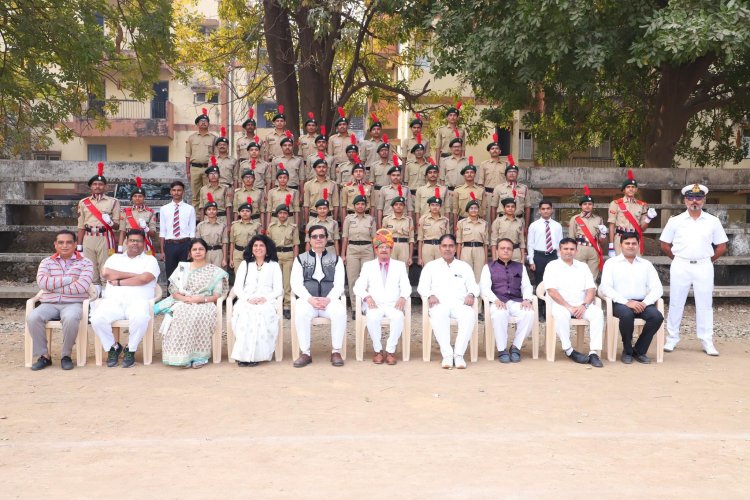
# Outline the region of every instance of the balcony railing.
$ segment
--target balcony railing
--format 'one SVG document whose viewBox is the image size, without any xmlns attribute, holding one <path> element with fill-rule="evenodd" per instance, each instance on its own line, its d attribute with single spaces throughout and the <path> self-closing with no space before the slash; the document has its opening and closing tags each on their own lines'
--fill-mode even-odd
<svg viewBox="0 0 750 500">
<path fill-rule="evenodd" d="M 84 104 L 81 115 L 66 123 L 81 137 L 163 137 L 174 138 L 173 107 L 171 102 L 154 100 L 144 102 L 133 100 L 97 100 L 91 99 Z M 107 119 L 107 126 L 103 129 L 97 126 L 94 119 L 98 115 Z"/>
<path fill-rule="evenodd" d="M 593 167 L 610 168 L 617 167 L 616 161 L 612 158 L 590 157 L 577 157 L 561 160 L 549 160 L 544 163 L 543 166 L 554 167 Z"/>
<path fill-rule="evenodd" d="M 106 114 L 106 117 L 111 120 L 128 119 L 167 119 L 167 101 L 149 101 L 145 102 L 134 100 L 99 100 L 91 99 L 83 106 L 83 116 L 90 116 L 93 114 Z"/>
</svg>

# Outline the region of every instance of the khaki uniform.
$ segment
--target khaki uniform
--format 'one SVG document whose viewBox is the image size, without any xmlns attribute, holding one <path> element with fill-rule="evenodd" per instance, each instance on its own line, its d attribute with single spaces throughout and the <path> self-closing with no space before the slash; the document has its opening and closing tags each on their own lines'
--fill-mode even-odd
<svg viewBox="0 0 750 500">
<path fill-rule="evenodd" d="M 282 277 L 284 289 L 283 305 L 284 309 L 289 309 L 290 305 L 290 278 L 292 266 L 294 259 L 293 247 L 299 245 L 299 231 L 296 225 L 288 219 L 284 225 L 277 220 L 270 223 L 267 232 L 267 236 L 273 240 L 276 245 L 278 258 L 282 273 Z"/>
<path fill-rule="evenodd" d="M 416 159 L 415 155 L 411 153 L 411 149 L 417 144 L 416 136 L 410 135 L 407 140 L 405 146 L 402 150 L 402 158 L 405 158 L 405 162 L 413 161 Z M 423 135 L 421 139 L 421 143 L 425 148 L 425 153 L 424 158 L 428 158 L 430 155 L 430 141 Z"/>
<path fill-rule="evenodd" d="M 315 134 L 312 135 L 306 134 L 299 137 L 298 143 L 299 145 L 298 150 L 298 154 L 301 158 L 306 159 L 311 155 L 316 152 L 315 138 L 316 140 L 317 135 Z"/>
<path fill-rule="evenodd" d="M 349 285 L 349 292 L 351 304 L 354 304 L 355 296 L 353 289 L 355 283 L 360 274 L 362 264 L 367 261 L 375 259 L 372 244 L 372 239 L 375 235 L 375 220 L 371 215 L 365 214 L 359 216 L 356 214 L 348 214 L 344 220 L 342 238 L 347 240 L 346 255 L 345 265 L 347 278 Z"/>
<path fill-rule="evenodd" d="M 236 152 L 235 157 L 241 162 L 249 159 L 249 153 L 247 150 L 248 145 L 252 142 L 254 142 L 254 137 L 249 137 L 245 134 L 243 134 L 235 139 L 236 148 Z"/>
<path fill-rule="evenodd" d="M 336 168 L 335 176 L 336 178 L 336 183 L 341 186 L 347 183 L 352 182 L 352 169 L 354 165 L 351 161 L 347 161 L 339 164 Z"/>
<path fill-rule="evenodd" d="M 337 185 L 332 181 L 319 182 L 317 179 L 306 182 L 304 186 L 303 205 L 308 211 L 313 210 L 316 202 L 323 198 L 323 190 L 328 188 L 328 198 L 331 215 L 336 214 L 338 209 L 340 206 L 340 199 Z"/>
<path fill-rule="evenodd" d="M 219 183 L 226 186 L 234 187 L 235 183 L 239 178 L 237 170 L 237 165 L 234 158 L 227 156 L 217 156 L 217 165 L 219 169 Z"/>
<path fill-rule="evenodd" d="M 234 192 L 233 199 L 232 208 L 235 215 L 235 219 L 239 219 L 239 206 L 247 201 L 247 198 L 250 197 L 252 201 L 253 212 L 250 219 L 256 220 L 260 218 L 261 213 L 267 213 L 267 208 L 265 200 L 265 193 L 254 186 L 249 190 L 243 186 Z"/>
<path fill-rule="evenodd" d="M 528 187 L 522 184 L 518 183 L 515 186 L 516 194 L 515 198 L 516 202 L 515 216 L 523 220 L 525 216 L 525 208 L 531 208 L 531 204 Z M 513 191 L 514 187 L 510 183 L 506 182 L 496 186 L 493 193 L 493 206 L 496 207 L 499 213 L 503 214 L 503 207 L 501 203 L 502 199 L 513 197 Z"/>
<path fill-rule="evenodd" d="M 312 154 L 306 157 L 305 166 L 305 173 L 304 177 L 305 181 L 314 180 L 316 176 L 313 166 L 314 162 L 320 158 L 316 149 Z M 324 157 L 328 166 L 326 177 L 330 180 L 336 181 L 334 158 L 331 156 L 326 154 Z"/>
<path fill-rule="evenodd" d="M 435 191 L 435 187 L 439 187 L 440 191 L 440 195 L 442 202 L 440 213 L 443 216 L 449 213 L 449 203 L 453 193 L 444 186 L 426 184 L 416 189 L 417 191 L 415 197 L 415 210 L 420 217 L 425 214 L 429 214 L 429 205 L 427 201 L 429 198 L 434 196 Z"/>
<path fill-rule="evenodd" d="M 371 168 L 373 164 L 377 163 L 381 159 L 377 153 L 377 147 L 385 142 L 381 139 L 376 140 L 371 138 L 361 142 L 359 146 L 360 150 L 359 154 L 364 166 L 367 168 Z"/>
<path fill-rule="evenodd" d="M 347 162 L 348 158 L 345 150 L 351 143 L 350 134 L 342 136 L 338 133 L 329 137 L 328 146 L 328 154 L 334 157 L 334 167 L 339 164 Z"/>
<path fill-rule="evenodd" d="M 476 199 L 479 203 L 479 218 L 484 218 L 488 211 L 487 209 L 488 205 L 487 200 L 489 196 L 484 190 L 482 186 L 476 184 L 470 187 L 465 184 L 458 187 L 453 191 L 451 199 L 449 213 L 455 214 L 456 218 L 468 217 L 466 210 L 466 205 L 472 199 L 470 193 L 474 194 Z"/>
<path fill-rule="evenodd" d="M 340 200 L 341 206 L 345 207 L 348 212 L 354 212 L 354 198 L 360 194 L 358 185 L 353 182 L 351 182 L 344 185 L 341 189 Z M 362 185 L 364 189 L 366 200 L 367 198 L 366 211 L 372 207 L 372 198 L 374 191 L 374 184 L 367 182 L 363 182 Z"/>
<path fill-rule="evenodd" d="M 412 189 L 416 189 L 427 183 L 425 176 L 425 170 L 430 164 L 425 160 L 418 162 L 415 158 L 414 160 L 410 160 L 406 163 L 404 168 L 405 172 L 404 182 Z"/>
<path fill-rule="evenodd" d="M 411 258 L 412 256 L 409 250 L 409 245 L 414 243 L 415 232 L 413 219 L 405 214 L 401 217 L 396 217 L 394 213 L 383 218 L 382 223 L 382 227 L 388 229 L 393 234 L 394 240 L 394 245 L 392 253 L 392 258 L 405 262 Z"/>
<path fill-rule="evenodd" d="M 254 186 L 258 189 L 265 191 L 267 185 L 275 181 L 275 172 L 272 165 L 258 158 L 256 161 L 256 166 L 254 170 L 255 175 L 255 181 Z M 248 170 L 253 170 L 251 167 L 252 163 L 250 160 L 244 160 L 240 162 L 238 179 L 240 179 L 240 185 L 241 183 L 241 176 L 243 171 Z"/>
<path fill-rule="evenodd" d="M 266 135 L 261 146 L 261 158 L 269 162 L 274 158 L 283 156 L 280 141 L 286 137 L 285 131 L 279 134 L 275 129 Z"/>
<path fill-rule="evenodd" d="M 82 245 L 84 257 L 88 258 L 94 265 L 92 280 L 92 284 L 102 284 L 100 278 L 100 271 L 109 255 L 115 252 L 117 245 L 116 235 L 112 234 L 110 240 L 101 223 L 84 205 L 82 199 L 77 206 L 78 217 L 77 229 L 85 229 Z M 121 224 L 121 209 L 118 199 L 103 195 L 98 200 L 91 196 L 89 198 L 102 215 L 109 215 L 114 224 Z"/>
<path fill-rule="evenodd" d="M 435 146 L 435 154 L 440 156 L 439 164 L 442 168 L 443 163 L 442 162 L 447 158 L 442 155 L 447 155 L 451 153 L 449 144 L 456 136 L 454 129 L 450 126 L 446 125 L 439 128 L 436 135 Z M 458 128 L 459 136 L 465 143 L 466 135 L 465 130 Z"/>
<path fill-rule="evenodd" d="M 513 242 L 514 248 L 511 260 L 518 262 L 523 263 L 521 250 L 526 249 L 526 245 L 524 233 L 524 226 L 523 221 L 517 218 L 508 219 L 507 215 L 503 215 L 496 218 L 492 224 L 490 233 L 491 235 L 490 241 L 493 249 L 496 248 L 498 241 L 503 238 L 508 238 Z"/>
<path fill-rule="evenodd" d="M 393 165 L 388 160 L 384 161 L 381 160 L 373 164 L 368 174 L 368 178 L 370 182 L 373 182 L 375 191 L 373 198 L 373 206 L 377 206 L 379 200 L 381 188 L 390 184 L 390 180 L 387 172 Z"/>
<path fill-rule="evenodd" d="M 494 161 L 492 159 L 483 161 L 480 165 L 479 164 L 477 177 L 481 171 L 482 182 L 480 183 L 485 186 L 485 190 L 492 193 L 493 195 L 495 186 L 506 183 L 507 182 L 504 174 L 505 168 L 505 163 L 500 161 Z M 494 195 L 490 200 L 491 202 L 494 198 Z"/>
<path fill-rule="evenodd" d="M 586 217 L 581 213 L 571 216 L 568 229 L 568 236 L 577 240 L 578 244 L 578 250 L 576 254 L 575 259 L 587 264 L 595 280 L 596 280 L 600 272 L 599 265 L 600 261 L 599 254 L 596 249 L 601 249 L 599 242 L 600 233 L 598 225 L 603 225 L 603 219 L 593 213 Z M 594 239 L 595 246 L 593 246 L 579 225 L 576 221 L 576 217 L 580 217 L 583 222 L 588 228 L 590 233 Z"/>
<path fill-rule="evenodd" d="M 229 239 L 231 253 L 232 252 L 235 271 L 239 267 L 239 263 L 243 260 L 243 254 L 244 250 L 252 236 L 260 233 L 260 223 L 256 220 L 252 220 L 248 223 L 239 220 L 233 222 L 231 225 Z"/>
<path fill-rule="evenodd" d="M 472 266 L 475 276 L 475 280 L 479 282 L 482 269 L 487 260 L 487 247 L 489 243 L 488 227 L 487 223 L 484 219 L 479 218 L 474 222 L 468 217 L 458 222 L 457 231 L 457 243 L 462 246 L 460 259 Z M 482 244 L 478 246 L 470 246 L 468 245 Z"/>
<path fill-rule="evenodd" d="M 417 236 L 417 240 L 422 242 L 422 258 L 425 263 L 435 260 L 441 257 L 439 249 L 439 240 L 442 236 L 451 232 L 449 227 L 450 225 L 448 218 L 443 216 L 434 219 L 429 212 L 420 217 L 418 227 Z"/>
<path fill-rule="evenodd" d="M 229 241 L 226 224 L 221 222 L 217 218 L 217 222 L 213 223 L 208 220 L 201 221 L 196 227 L 196 237 L 204 239 L 209 247 L 206 258 L 207 261 L 215 266 L 223 268 L 222 261 L 224 259 L 223 244 L 228 244 Z"/>
<path fill-rule="evenodd" d="M 119 229 L 122 234 L 129 229 L 142 229 L 140 223 L 143 219 L 147 224 L 147 237 L 155 252 L 156 248 L 152 239 L 148 234 L 152 232 L 158 235 L 156 227 L 156 217 L 154 211 L 147 206 L 139 207 L 132 206 L 132 216 L 135 220 L 138 226 L 134 227 L 129 221 L 126 212 L 126 208 L 122 208 L 119 221 L 120 227 Z M 153 253 L 147 246 L 146 251 L 149 255 L 153 255 Z"/>
<path fill-rule="evenodd" d="M 297 189 L 304 184 L 304 178 L 305 173 L 303 159 L 297 156 L 287 157 L 275 157 L 272 162 L 273 180 L 276 181 L 276 174 L 279 170 L 278 165 L 282 162 L 285 170 L 289 172 L 288 186 L 292 188 Z M 276 182 L 274 185 L 278 185 Z"/>
<path fill-rule="evenodd" d="M 320 225 L 325 227 L 328 232 L 327 248 L 334 250 L 334 242 L 340 240 L 339 223 L 329 215 L 325 221 L 322 220 L 317 217 L 311 217 L 305 228 L 305 243 L 309 243 L 309 228 L 315 225 Z"/>
<path fill-rule="evenodd" d="M 291 193 L 292 197 L 290 208 L 290 217 L 293 217 L 300 209 L 299 192 L 295 189 L 275 187 L 268 192 L 266 203 L 266 212 L 273 213 L 278 205 L 285 203 L 286 196 Z M 274 215 L 273 217 L 274 221 L 276 219 Z"/>
<path fill-rule="evenodd" d="M 207 193 L 211 193 L 218 207 L 218 218 L 221 223 L 226 223 L 227 207 L 232 202 L 231 195 L 231 190 L 225 186 L 220 184 L 213 188 L 210 184 L 202 187 L 200 191 L 200 205 L 203 209 L 208 201 Z"/>
<path fill-rule="evenodd" d="M 458 159 L 452 156 L 447 158 L 443 158 L 440 164 L 439 180 L 447 186 L 453 188 L 463 185 L 465 181 L 463 176 L 460 171 L 469 164 L 468 159 L 464 157 L 458 158 Z M 475 183 L 479 184 L 478 175 L 475 179 Z"/>
<path fill-rule="evenodd" d="M 614 238 L 615 250 L 617 255 L 621 254 L 620 241 L 620 234 L 617 233 L 617 230 L 629 232 L 628 231 L 637 232 L 633 225 L 628 221 L 623 212 L 618 205 L 618 200 L 623 200 L 626 208 L 633 216 L 636 221 L 640 224 L 643 222 L 642 219 L 646 214 L 648 210 L 648 204 L 638 199 L 628 199 L 624 197 L 611 202 L 608 208 L 608 219 L 607 224 L 615 224 L 615 231 Z M 640 246 L 638 253 L 640 255 Z"/>
<path fill-rule="evenodd" d="M 398 196 L 398 192 L 397 188 L 391 185 L 388 185 L 381 188 L 377 203 L 377 209 L 382 210 L 383 212 L 383 217 L 393 214 L 393 210 L 391 206 L 391 201 Z M 405 213 L 411 213 L 414 209 L 414 198 L 409 191 L 408 186 L 402 185 L 402 192 L 406 202 Z"/>
<path fill-rule="evenodd" d="M 190 135 L 186 141 L 186 151 L 185 155 L 189 160 L 191 164 L 190 173 L 191 178 L 190 182 L 192 197 L 192 204 L 197 213 L 200 209 L 199 202 L 199 193 L 202 186 L 207 183 L 207 178 L 205 172 L 211 157 L 215 150 L 214 146 L 217 136 L 211 133 L 207 133 L 203 135 L 196 132 Z M 196 163 L 196 167 L 191 165 Z"/>
</svg>

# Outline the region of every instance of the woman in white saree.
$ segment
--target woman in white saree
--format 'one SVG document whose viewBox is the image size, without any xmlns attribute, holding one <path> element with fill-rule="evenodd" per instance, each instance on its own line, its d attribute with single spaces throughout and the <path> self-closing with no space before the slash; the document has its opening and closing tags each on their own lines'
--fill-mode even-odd
<svg viewBox="0 0 750 500">
<path fill-rule="evenodd" d="M 274 353 L 278 330 L 278 318 L 275 301 L 283 294 L 282 272 L 278 262 L 275 245 L 271 239 L 264 235 L 255 235 L 245 248 L 242 262 L 237 269 L 233 290 L 237 297 L 231 320 L 236 339 L 231 355 L 241 367 L 256 366 L 263 361 L 270 361 Z"/>
</svg>

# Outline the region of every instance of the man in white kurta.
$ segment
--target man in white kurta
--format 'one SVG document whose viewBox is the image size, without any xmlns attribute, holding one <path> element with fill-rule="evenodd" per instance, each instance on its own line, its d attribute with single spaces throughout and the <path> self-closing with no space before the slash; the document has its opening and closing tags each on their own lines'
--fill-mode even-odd
<svg viewBox="0 0 750 500">
<path fill-rule="evenodd" d="M 385 362 L 390 365 L 396 365 L 395 352 L 404 327 L 406 301 L 410 300 L 411 288 L 405 263 L 391 258 L 394 242 L 392 233 L 386 229 L 380 229 L 372 241 L 377 258 L 364 263 L 353 289 L 356 296 L 363 301 L 363 309 L 366 313 L 366 324 L 374 349 L 373 363 L 378 364 Z M 381 323 L 384 317 L 390 321 L 390 331 L 386 346 L 385 353 L 383 353 Z"/>
<path fill-rule="evenodd" d="M 563 238 L 559 245 L 560 258 L 549 263 L 546 268 L 543 279 L 546 292 L 552 299 L 552 309 L 557 334 L 561 342 L 562 349 L 571 360 L 583 364 L 590 364 L 595 367 L 603 367 L 599 354 L 602 348 L 603 325 L 604 321 L 602 310 L 594 305 L 596 288 L 591 272 L 587 264 L 574 259 L 577 249 L 577 242 L 571 238 Z M 588 356 L 573 350 L 570 339 L 570 326 L 571 318 L 589 320 L 590 352 Z"/>
<path fill-rule="evenodd" d="M 718 218 L 702 210 L 708 190 L 706 186 L 698 184 L 684 186 L 682 192 L 687 210 L 669 219 L 660 238 L 662 251 L 673 260 L 670 267 L 670 296 L 667 323 L 667 337 L 663 350 L 672 353 L 680 339 L 680 326 L 687 297 L 691 286 L 693 287 L 696 307 L 696 332 L 705 352 L 712 356 L 718 356 L 718 352 L 713 344 L 713 320 L 712 297 L 714 285 L 714 270 L 713 263 L 726 252 L 728 238 Z"/>
<path fill-rule="evenodd" d="M 426 264 L 421 273 L 417 291 L 424 300 L 428 300 L 430 321 L 443 358 L 441 366 L 447 370 L 454 366 L 459 369 L 466 368 L 464 355 L 469 343 L 477 318 L 472 306 L 479 294 L 479 287 L 475 280 L 472 267 L 466 262 L 455 259 L 456 241 L 454 235 L 445 235 L 440 238 L 439 249 L 442 257 Z M 450 342 L 450 319 L 455 319 L 458 324 L 458 331 L 454 348 Z"/>
<path fill-rule="evenodd" d="M 108 258 L 103 267 L 101 276 L 108 282 L 102 294 L 102 299 L 95 301 L 90 318 L 92 328 L 101 341 L 104 351 L 108 351 L 107 367 L 115 367 L 123 348 L 114 337 L 112 327 L 114 321 L 129 320 L 129 341 L 123 357 L 123 369 L 134 365 L 134 354 L 145 334 L 151 316 L 150 311 L 151 306 L 149 301 L 154 298 L 155 288 L 160 271 L 159 265 L 155 257 L 144 253 L 145 243 L 145 236 L 142 230 L 131 229 L 126 234 L 126 252 L 122 254 L 114 254 Z"/>
</svg>

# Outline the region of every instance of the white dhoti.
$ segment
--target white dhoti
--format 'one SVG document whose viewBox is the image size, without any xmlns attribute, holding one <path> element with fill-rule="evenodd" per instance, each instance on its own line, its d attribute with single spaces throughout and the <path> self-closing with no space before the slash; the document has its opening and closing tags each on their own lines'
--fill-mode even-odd
<svg viewBox="0 0 750 500">
<path fill-rule="evenodd" d="M 100 339 L 104 352 L 108 351 L 114 345 L 115 341 L 112 329 L 112 322 L 120 320 L 129 320 L 129 334 L 128 347 L 130 352 L 135 352 L 146 332 L 150 318 L 150 302 L 142 299 L 131 299 L 126 302 L 108 298 L 96 300 L 96 305 L 90 316 L 90 320 L 93 330 Z"/>
<path fill-rule="evenodd" d="M 325 309 L 316 309 L 306 300 L 298 299 L 295 303 L 295 320 L 298 339 L 301 352 L 310 355 L 310 342 L 311 322 L 313 318 L 318 317 L 327 318 L 331 320 L 331 337 L 332 351 L 339 352 L 343 346 L 347 323 L 346 309 L 339 299 L 332 299 Z"/>
<path fill-rule="evenodd" d="M 519 349 L 521 349 L 524 339 L 528 336 L 532 328 L 534 319 L 534 309 L 523 309 L 521 303 L 509 300 L 503 309 L 498 308 L 493 302 L 490 307 L 490 315 L 497 348 L 498 351 L 506 350 L 507 346 L 509 321 L 511 318 L 516 320 L 516 330 L 513 345 Z"/>
<path fill-rule="evenodd" d="M 603 326 L 604 320 L 602 309 L 592 304 L 584 313 L 582 319 L 589 320 L 590 351 L 602 351 Z M 571 315 L 569 311 L 559 304 L 553 301 L 552 308 L 552 313 L 554 317 L 557 336 L 560 340 L 562 349 L 565 351 L 572 347 L 570 339 L 570 331 Z"/>
<path fill-rule="evenodd" d="M 463 356 L 468 346 L 476 321 L 476 316 L 473 308 L 461 302 L 454 302 L 449 304 L 443 303 L 439 303 L 429 308 L 429 313 L 431 325 L 436 339 L 440 347 L 441 354 L 443 358 L 451 358 L 455 355 L 459 355 Z M 455 347 L 452 348 L 450 342 L 450 319 L 455 319 L 458 324 L 458 331 L 455 343 Z"/>
</svg>

